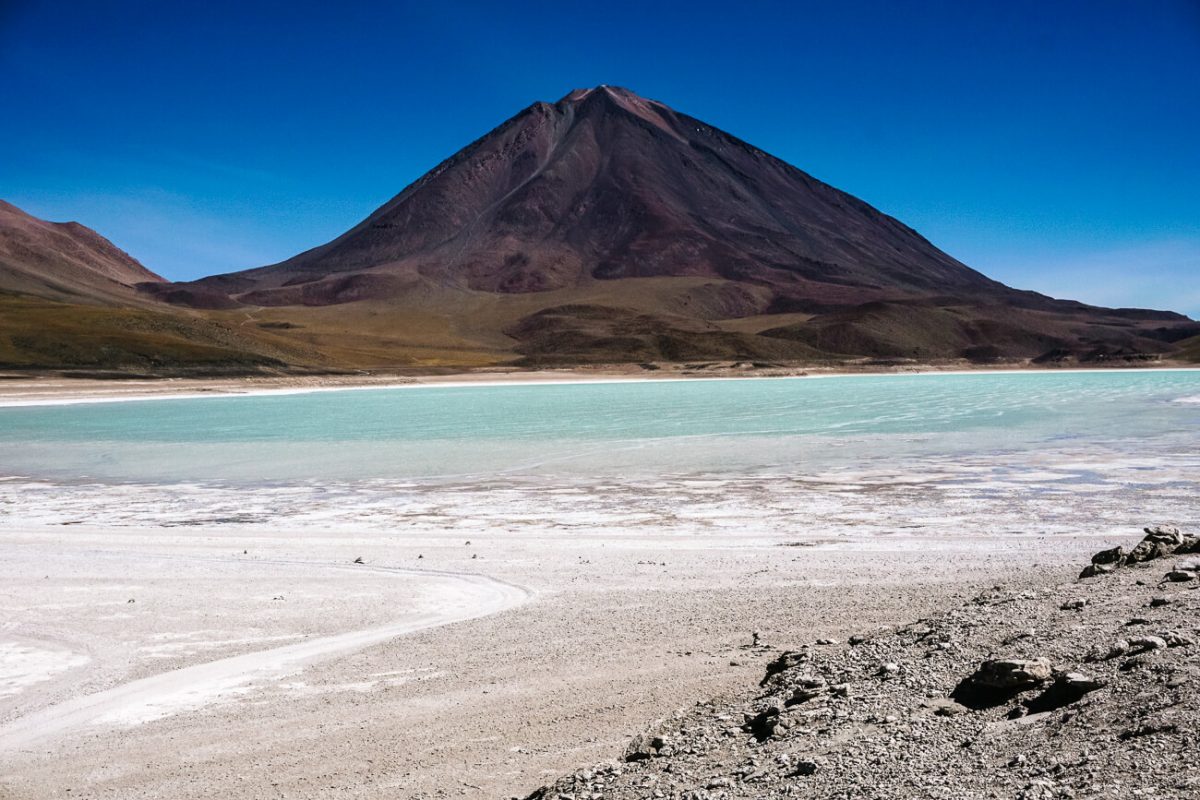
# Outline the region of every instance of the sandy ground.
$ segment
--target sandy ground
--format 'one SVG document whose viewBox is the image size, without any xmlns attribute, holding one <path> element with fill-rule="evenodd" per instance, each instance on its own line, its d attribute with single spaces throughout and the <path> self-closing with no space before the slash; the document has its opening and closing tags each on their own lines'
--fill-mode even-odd
<svg viewBox="0 0 1200 800">
<path fill-rule="evenodd" d="M 724 532 L 686 535 L 635 530 L 628 535 L 476 530 L 470 544 L 456 531 L 377 532 L 225 526 L 168 531 L 151 527 L 7 526 L 0 565 L 0 798 L 88 797 L 489 797 L 522 795 L 556 774 L 616 754 L 649 720 L 742 685 L 763 666 L 743 653 L 754 629 L 770 642 L 867 630 L 918 616 L 993 581 L 1062 570 L 1105 542 L 1103 537 L 995 536 L 809 537 Z"/>
</svg>

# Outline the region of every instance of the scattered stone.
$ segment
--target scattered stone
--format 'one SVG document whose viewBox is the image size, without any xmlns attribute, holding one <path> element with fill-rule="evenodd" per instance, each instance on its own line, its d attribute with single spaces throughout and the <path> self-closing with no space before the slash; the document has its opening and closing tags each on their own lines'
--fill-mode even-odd
<svg viewBox="0 0 1200 800">
<path fill-rule="evenodd" d="M 1193 644 L 1193 640 L 1176 631 L 1164 631 L 1157 637 L 1147 637 L 1150 638 L 1160 638 L 1165 642 L 1167 647 L 1176 647 L 1189 646 Z"/>
<path fill-rule="evenodd" d="M 1200 668 L 1190 647 L 1199 630 L 1200 595 L 1186 590 L 1196 583 L 1183 583 L 1165 597 L 1139 585 L 1156 579 L 1161 572 L 1123 564 L 1127 552 L 1118 547 L 1093 565 L 1117 572 L 1101 582 L 1045 584 L 1030 590 L 995 588 L 948 611 L 889 632 L 853 636 L 855 647 L 831 648 L 819 640 L 773 655 L 756 693 L 732 699 L 703 702 L 670 718 L 629 748 L 633 761 L 597 766 L 561 780 L 532 796 L 541 800 L 757 800 L 761 798 L 836 800 L 869 795 L 883 797 L 1163 798 L 1200 796 L 1200 779 L 1194 769 L 1200 702 Z M 1153 548 L 1190 546 L 1191 539 L 1153 528 L 1145 534 Z M 1153 608 L 1153 628 L 1131 628 L 1109 647 L 1109 636 L 1124 625 L 1147 625 L 1146 608 Z M 1086 608 L 1086 617 L 1061 613 Z"/>
<path fill-rule="evenodd" d="M 952 717 L 969 712 L 968 708 L 952 700 L 943 698 L 939 698 L 928 704 L 932 707 L 935 715 L 943 717 Z"/>
<path fill-rule="evenodd" d="M 1163 733 L 1176 733 L 1179 727 L 1174 723 L 1145 723 L 1133 729 L 1128 729 L 1118 734 L 1118 739 L 1125 741 L 1131 739 Z"/>
<path fill-rule="evenodd" d="M 1166 640 L 1160 636 L 1147 636 L 1134 638 L 1129 640 L 1130 652 L 1144 652 L 1166 648 L 1167 644 Z"/>
<path fill-rule="evenodd" d="M 1181 570 L 1174 570 L 1167 573 L 1165 577 L 1167 581 L 1174 582 L 1188 582 L 1196 580 L 1196 574 L 1192 572 Z"/>
</svg>

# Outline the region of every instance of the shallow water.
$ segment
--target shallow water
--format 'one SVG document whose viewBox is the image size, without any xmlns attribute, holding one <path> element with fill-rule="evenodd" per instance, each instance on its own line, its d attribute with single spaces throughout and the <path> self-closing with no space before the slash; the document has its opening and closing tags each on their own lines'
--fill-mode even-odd
<svg viewBox="0 0 1200 800">
<path fill-rule="evenodd" d="M 952 530 L 963 523 L 994 532 L 1057 532 L 1096 524 L 1112 528 L 1153 520 L 1196 522 L 1200 449 L 1200 371 L 1108 371 L 938 375 L 405 388 L 272 396 L 242 396 L 0 409 L 0 526 L 79 523 L 185 526 L 278 523 L 351 527 L 402 526 L 404 530 L 533 526 L 557 530 L 626 531 L 641 524 L 692 531 L 741 526 L 790 536 L 819 522 L 834 529 L 893 533 L 900 529 Z"/>
<path fill-rule="evenodd" d="M 651 476 L 665 472 L 783 474 L 850 465 L 869 465 L 907 456 L 996 453 L 1096 443 L 1138 450 L 1147 443 L 1184 432 L 1200 436 L 1200 371 L 1035 373 L 847 377 L 812 380 L 771 379 L 407 388 L 272 396 L 246 396 L 0 409 L 0 474 L 127 481 L 226 481 L 235 483 L 310 480 L 475 480 L 504 476 Z"/>
</svg>

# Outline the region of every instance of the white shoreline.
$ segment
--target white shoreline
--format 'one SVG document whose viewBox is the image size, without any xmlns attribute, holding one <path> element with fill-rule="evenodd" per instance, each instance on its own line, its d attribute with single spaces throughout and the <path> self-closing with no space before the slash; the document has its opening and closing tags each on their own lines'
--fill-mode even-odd
<svg viewBox="0 0 1200 800">
<path fill-rule="evenodd" d="M 527 386 L 639 383 L 667 383 L 763 380 L 797 380 L 902 377 L 1089 374 L 1143 374 L 1167 372 L 1200 372 L 1200 367 L 1160 367 L 1152 368 L 1015 369 L 979 370 L 916 370 L 909 372 L 835 372 L 792 375 L 765 375 L 673 377 L 646 375 L 587 377 L 575 374 L 564 378 L 452 380 L 421 378 L 408 379 L 403 382 L 357 385 L 235 389 L 214 389 L 197 392 L 168 392 L 112 396 L 89 396 L 28 399 L 0 399 L 0 408 L 38 407 L 201 399 L 218 399 L 315 394 L 328 392 L 444 388 L 481 388 Z"/>
</svg>

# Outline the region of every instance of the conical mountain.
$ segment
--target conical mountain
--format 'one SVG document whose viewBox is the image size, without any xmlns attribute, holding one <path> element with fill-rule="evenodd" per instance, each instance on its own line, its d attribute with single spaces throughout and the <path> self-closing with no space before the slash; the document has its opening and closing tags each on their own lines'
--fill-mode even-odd
<svg viewBox="0 0 1200 800">
<path fill-rule="evenodd" d="M 536 103 L 429 172 L 347 233 L 329 243 L 272 267 L 240 274 L 232 289 L 257 290 L 255 301 L 271 301 L 262 291 L 358 272 L 422 275 L 447 285 L 492 292 L 529 292 L 574 287 L 591 281 L 641 277 L 702 276 L 770 287 L 777 302 L 815 307 L 851 305 L 886 296 L 956 292 L 997 292 L 1004 288 L 951 258 L 901 222 L 720 130 L 624 89 L 605 86 L 572 92 L 554 104 Z"/>
<path fill-rule="evenodd" d="M 278 264 L 154 290 L 170 302 L 213 308 L 237 305 L 258 307 L 373 306 L 368 316 L 346 308 L 336 327 L 325 313 L 320 325 L 359 336 L 358 353 L 378 352 L 380 339 L 391 353 L 412 346 L 472 353 L 475 360 L 502 362 L 516 352 L 533 361 L 591 361 L 711 358 L 810 358 L 829 355 L 913 358 L 1020 358 L 1166 352 L 1171 345 L 1149 329 L 1187 321 L 1166 312 L 1109 311 L 1011 289 L 953 259 L 902 222 L 719 129 L 620 87 L 574 90 L 555 103 L 535 103 L 431 170 L 344 235 Z M 329 342 L 314 330 L 308 340 Z"/>
</svg>

